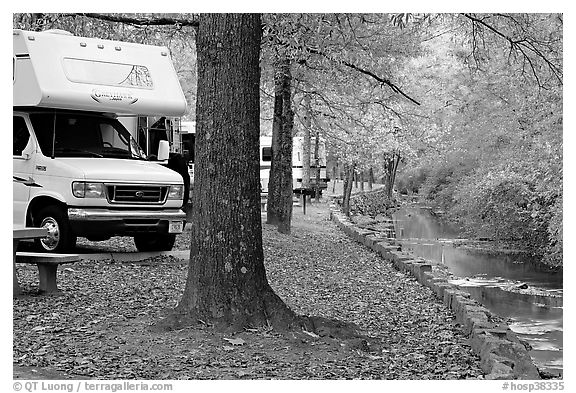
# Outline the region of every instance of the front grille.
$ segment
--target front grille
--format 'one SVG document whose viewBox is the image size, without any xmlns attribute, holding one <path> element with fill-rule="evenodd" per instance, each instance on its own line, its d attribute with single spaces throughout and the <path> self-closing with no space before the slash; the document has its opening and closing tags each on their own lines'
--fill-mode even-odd
<svg viewBox="0 0 576 393">
<path fill-rule="evenodd" d="M 166 200 L 169 186 L 155 185 L 123 184 L 106 184 L 107 194 L 107 198 L 110 203 L 137 204 L 163 204 Z"/>
</svg>

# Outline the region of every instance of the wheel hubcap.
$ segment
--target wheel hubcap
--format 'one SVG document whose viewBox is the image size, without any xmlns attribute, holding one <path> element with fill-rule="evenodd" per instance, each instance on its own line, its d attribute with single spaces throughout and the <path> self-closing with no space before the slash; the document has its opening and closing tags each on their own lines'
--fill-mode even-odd
<svg viewBox="0 0 576 393">
<path fill-rule="evenodd" d="M 41 223 L 41 227 L 46 228 L 48 232 L 48 236 L 40 240 L 44 248 L 50 251 L 54 250 L 58 246 L 60 239 L 60 233 L 58 224 L 54 218 L 50 217 L 46 217 Z"/>
</svg>

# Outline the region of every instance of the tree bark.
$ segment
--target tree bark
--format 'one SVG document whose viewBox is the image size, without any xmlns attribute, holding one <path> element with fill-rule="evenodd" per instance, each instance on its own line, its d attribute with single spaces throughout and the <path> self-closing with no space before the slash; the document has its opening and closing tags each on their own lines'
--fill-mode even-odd
<svg viewBox="0 0 576 393">
<path fill-rule="evenodd" d="M 348 216 L 350 215 L 350 199 L 352 190 L 353 180 L 355 173 L 355 164 L 345 164 L 344 169 L 345 175 L 343 189 L 343 209 L 344 213 Z"/>
<path fill-rule="evenodd" d="M 311 186 L 311 170 L 310 166 L 311 158 L 311 134 L 312 118 L 310 97 L 307 93 L 303 99 L 305 113 L 303 121 L 303 130 L 302 157 L 302 183 L 301 187 L 308 190 Z M 303 193 L 301 198 L 310 198 L 308 193 Z"/>
<path fill-rule="evenodd" d="M 272 140 L 271 144 L 272 152 L 271 166 L 269 174 L 267 205 L 267 224 L 278 225 L 279 221 L 279 212 L 277 211 L 280 207 L 280 180 L 279 182 L 277 167 L 279 163 L 275 160 L 274 151 L 279 149 L 279 139 L 283 126 L 283 97 L 281 93 L 281 89 L 278 88 L 276 76 L 278 72 L 275 72 L 275 91 L 272 128 Z"/>
<path fill-rule="evenodd" d="M 372 190 L 373 188 L 374 178 L 374 174 L 373 169 L 371 166 L 369 169 L 368 186 L 369 190 Z"/>
<path fill-rule="evenodd" d="M 386 163 L 384 168 L 386 189 L 387 198 L 391 200 L 393 195 L 393 189 L 398 166 L 401 158 L 399 152 L 395 152 L 385 160 Z"/>
<path fill-rule="evenodd" d="M 194 325 L 200 320 L 225 329 L 237 329 L 247 326 L 264 326 L 269 324 L 278 328 L 288 328 L 295 320 L 295 315 L 272 290 L 267 281 L 263 258 L 261 217 L 259 203 L 259 56 L 261 36 L 261 20 L 258 14 L 201 14 L 197 41 L 198 59 L 197 126 L 196 145 L 196 175 L 193 196 L 191 249 L 188 275 L 183 296 L 174 313 L 163 322 L 170 328 Z"/>
<path fill-rule="evenodd" d="M 291 106 L 291 79 L 290 60 L 284 55 L 280 55 L 275 64 L 275 100 L 272 145 L 272 158 L 269 182 L 269 196 L 271 191 L 272 199 L 268 201 L 272 205 L 273 216 L 269 213 L 267 222 L 277 225 L 278 231 L 282 233 L 289 234 L 291 230 L 293 184 L 292 169 L 292 158 L 293 142 L 292 135 L 294 116 Z"/>
<path fill-rule="evenodd" d="M 316 202 L 320 202 L 320 182 L 321 174 L 320 161 L 319 152 L 320 138 L 320 134 L 319 130 L 316 130 L 315 137 L 315 146 L 314 150 L 315 164 L 316 168 L 315 169 L 315 198 Z"/>
<path fill-rule="evenodd" d="M 362 192 L 364 192 L 365 188 L 364 184 L 365 180 L 364 175 L 365 175 L 365 171 L 363 170 L 361 171 L 360 172 L 360 176 L 359 174 L 360 180 L 360 187 Z"/>
<path fill-rule="evenodd" d="M 278 156 L 274 157 L 274 151 L 279 151 L 279 137 L 282 132 L 284 119 L 283 112 L 282 78 L 279 78 L 280 74 L 279 67 L 280 61 L 277 53 L 274 65 L 274 84 L 275 88 L 272 130 L 272 140 L 271 144 L 272 152 L 271 166 L 269 175 L 268 190 L 267 217 L 267 224 L 278 225 L 279 221 L 278 213 L 277 209 L 280 209 L 280 183 L 277 170 L 279 164 L 277 160 Z"/>
<path fill-rule="evenodd" d="M 335 190 L 335 186 L 337 181 L 337 179 L 338 163 L 335 163 L 333 167 L 332 182 L 333 187 L 332 191 L 334 194 Z"/>
</svg>

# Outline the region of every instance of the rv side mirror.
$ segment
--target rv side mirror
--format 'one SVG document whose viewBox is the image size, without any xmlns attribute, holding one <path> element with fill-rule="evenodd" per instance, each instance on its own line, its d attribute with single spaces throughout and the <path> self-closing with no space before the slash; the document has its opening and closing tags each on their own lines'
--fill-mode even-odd
<svg viewBox="0 0 576 393">
<path fill-rule="evenodd" d="M 27 160 L 31 159 L 33 151 L 34 151 L 34 147 L 30 142 L 23 150 L 21 153 L 21 157 L 25 160 Z"/>
<path fill-rule="evenodd" d="M 157 158 L 158 161 L 164 161 L 168 159 L 169 157 L 169 142 L 166 140 L 160 140 L 159 143 Z"/>
</svg>

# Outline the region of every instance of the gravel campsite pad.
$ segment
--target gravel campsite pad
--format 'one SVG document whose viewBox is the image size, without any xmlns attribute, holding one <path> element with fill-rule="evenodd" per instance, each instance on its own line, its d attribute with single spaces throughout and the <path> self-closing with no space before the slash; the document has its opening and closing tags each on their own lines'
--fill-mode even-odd
<svg viewBox="0 0 576 393">
<path fill-rule="evenodd" d="M 69 379 L 345 379 L 482 379 L 478 357 L 473 354 L 453 316 L 432 293 L 409 276 L 399 272 L 372 252 L 348 238 L 330 221 L 327 204 L 309 205 L 306 216 L 295 208 L 291 235 L 281 235 L 271 226 L 263 224 L 265 261 L 269 282 L 277 293 L 297 313 L 334 318 L 357 324 L 365 334 L 381 342 L 381 349 L 376 353 L 352 347 L 336 339 L 305 332 L 284 335 L 265 329 L 250 329 L 234 334 L 216 332 L 207 325 L 164 333 L 152 333 L 148 328 L 176 305 L 182 294 L 187 272 L 187 262 L 171 257 L 158 257 L 135 263 L 105 261 L 85 261 L 60 268 L 58 280 L 62 293 L 54 296 L 37 296 L 37 267 L 17 265 L 24 294 L 13 301 L 14 349 L 14 378 Z M 178 241 L 177 248 L 185 249 L 190 232 L 185 232 Z M 132 242 L 127 238 L 118 238 L 110 242 Z"/>
</svg>

